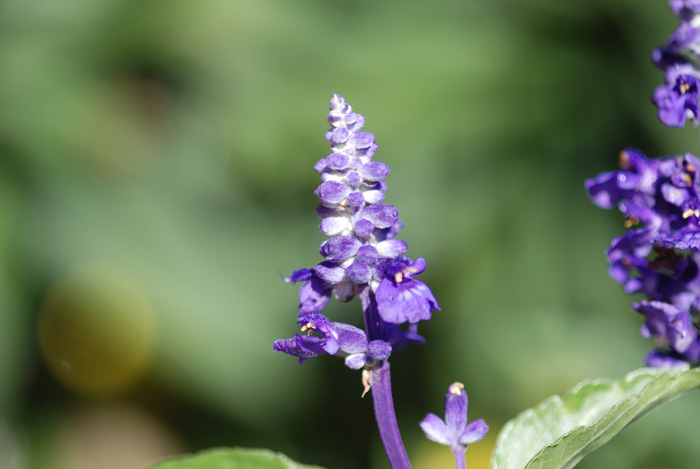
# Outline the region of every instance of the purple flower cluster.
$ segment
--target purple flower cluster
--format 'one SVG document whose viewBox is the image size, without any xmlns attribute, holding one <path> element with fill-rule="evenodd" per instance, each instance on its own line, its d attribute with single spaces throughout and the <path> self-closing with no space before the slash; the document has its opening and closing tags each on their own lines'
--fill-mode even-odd
<svg viewBox="0 0 700 469">
<path fill-rule="evenodd" d="M 633 308 L 647 318 L 640 331 L 643 336 L 654 339 L 658 347 L 646 357 L 647 366 L 668 367 L 685 362 L 696 363 L 700 362 L 700 340 L 696 326 L 699 322 L 700 301 L 700 184 L 698 176 L 700 161 L 690 154 L 658 160 L 649 159 L 636 150 L 628 149 L 620 154 L 620 171 L 607 172 L 585 182 L 593 202 L 604 208 L 618 207 L 625 217 L 626 233 L 613 239 L 607 251 L 610 275 L 629 293 L 642 293 L 647 299 L 633 304 Z"/>
<path fill-rule="evenodd" d="M 346 365 L 354 369 L 372 369 L 392 352 L 412 343 L 423 343 L 424 339 L 417 333 L 417 322 L 431 319 L 432 311 L 441 310 L 430 289 L 414 277 L 426 269 L 426 261 L 421 258 L 414 261 L 405 256 L 408 244 L 395 237 L 403 226 L 395 206 L 384 204 L 386 185 L 384 180 L 391 170 L 386 164 L 372 159 L 378 147 L 372 133 L 362 131 L 365 121 L 340 95 L 334 94 L 331 100 L 328 121 L 331 127 L 324 136 L 330 144 L 331 153 L 316 163 L 315 168 L 323 180 L 314 193 L 321 199 L 316 211 L 322 220 L 319 227 L 329 238 L 321 244 L 319 251 L 324 260 L 314 267 L 296 270 L 285 282 L 303 282 L 299 292 L 300 305 L 297 320 L 304 334 L 275 341 L 273 349 L 299 357 L 300 364 L 311 357 L 327 353 L 345 358 Z M 332 322 L 320 314 L 333 296 L 346 302 L 358 295 L 362 298 L 366 331 L 347 324 Z M 406 329 L 399 326 L 408 323 Z"/>
<path fill-rule="evenodd" d="M 651 99 L 658 108 L 659 119 L 666 125 L 676 127 L 683 127 L 687 118 L 697 127 L 699 114 L 700 84 L 700 69 L 698 60 L 700 59 L 700 0 L 670 0 L 669 5 L 674 14 L 678 16 L 680 23 L 678 27 L 668 39 L 666 45 L 659 47 L 652 52 L 652 59 L 655 65 L 665 72 L 665 84 L 657 88 Z"/>
<path fill-rule="evenodd" d="M 618 207 L 625 217 L 626 233 L 613 239 L 607 251 L 610 275 L 621 285 L 626 293 L 644 295 L 645 299 L 632 304 L 633 309 L 644 316 L 645 321 L 641 328 L 642 335 L 655 341 L 657 347 L 646 356 L 645 364 L 664 368 L 686 363 L 700 365 L 700 213 L 700 160 L 690 153 L 661 159 L 649 159 L 637 150 L 627 149 L 620 154 L 620 170 L 605 173 L 586 181 L 586 187 L 594 203 L 603 208 Z M 659 119 L 669 127 L 682 127 L 687 119 L 698 125 L 700 70 L 700 0 L 670 0 L 669 5 L 673 13 L 679 17 L 681 24 L 669 38 L 666 45 L 653 51 L 652 58 L 655 65 L 665 71 L 666 84 L 656 89 L 653 100 L 659 109 Z"/>
</svg>

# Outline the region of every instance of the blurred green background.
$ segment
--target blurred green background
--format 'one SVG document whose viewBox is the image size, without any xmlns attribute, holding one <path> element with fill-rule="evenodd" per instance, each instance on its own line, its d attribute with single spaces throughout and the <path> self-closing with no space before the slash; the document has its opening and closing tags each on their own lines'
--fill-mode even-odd
<svg viewBox="0 0 700 469">
<path fill-rule="evenodd" d="M 411 257 L 426 257 L 429 269 L 420 278 L 431 286 L 443 309 L 420 329 L 428 344 L 392 356 L 393 384 L 400 427 L 415 468 L 453 467 L 449 450 L 424 439 L 417 423 L 429 412 L 442 413 L 444 393 L 452 381 L 463 381 L 470 398 L 470 419 L 485 418 L 492 428 L 486 440 L 468 449 L 469 468 L 485 468 L 501 424 L 522 410 L 589 377 L 619 377 L 640 365 L 651 344 L 638 335 L 641 320 L 617 285 L 607 276 L 604 248 L 623 229 L 619 213 L 601 211 L 587 200 L 582 181 L 616 167 L 617 152 L 630 145 L 653 156 L 699 150 L 697 131 L 663 128 L 648 97 L 662 78 L 649 61 L 651 48 L 663 42 L 678 23 L 662 1 L 450 0 L 421 1 L 236 0 L 71 0 L 53 1 L 0 0 L 0 467 L 10 469 L 130 469 L 166 455 L 223 445 L 268 447 L 302 462 L 340 468 L 387 468 L 369 399 L 361 399 L 361 376 L 329 356 L 298 365 L 294 358 L 272 353 L 272 341 L 296 333 L 297 288 L 283 283 L 278 275 L 319 262 L 314 163 L 329 152 L 323 136 L 331 93 L 340 93 L 364 116 L 380 147 L 375 158 L 392 167 L 386 199 L 400 210 Z M 700 399 L 693 394 L 639 421 L 578 466 L 584 468 L 691 468 L 700 457 L 696 436 Z M 333 320 L 360 324 L 360 303 L 332 304 L 326 312 Z"/>
</svg>

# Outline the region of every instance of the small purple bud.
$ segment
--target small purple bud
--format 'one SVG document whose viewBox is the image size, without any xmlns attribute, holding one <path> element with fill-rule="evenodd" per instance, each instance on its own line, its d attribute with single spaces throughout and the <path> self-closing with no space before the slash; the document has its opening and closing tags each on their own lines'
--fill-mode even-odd
<svg viewBox="0 0 700 469">
<path fill-rule="evenodd" d="M 332 180 L 324 182 L 317 188 L 316 193 L 324 203 L 331 204 L 338 204 L 346 198 L 351 191 L 349 187 L 342 183 Z"/>
<path fill-rule="evenodd" d="M 325 164 L 330 168 L 338 171 L 346 169 L 348 166 L 351 158 L 347 155 L 342 153 L 334 153 L 325 158 Z"/>
<path fill-rule="evenodd" d="M 388 175 L 391 170 L 387 165 L 378 161 L 374 161 L 364 166 L 360 169 L 362 176 L 365 180 L 372 181 L 376 181 L 383 180 Z"/>
<path fill-rule="evenodd" d="M 355 171 L 351 171 L 345 176 L 345 180 L 347 184 L 352 186 L 356 186 L 362 182 L 362 178 L 359 172 Z"/>
<path fill-rule="evenodd" d="M 346 268 L 345 273 L 350 280 L 356 284 L 364 284 L 370 281 L 372 277 L 372 271 L 370 267 L 365 263 L 359 262 L 355 262 Z"/>
<path fill-rule="evenodd" d="M 357 236 L 361 238 L 366 238 L 373 232 L 375 228 L 374 224 L 370 221 L 366 219 L 361 219 L 356 222 L 354 227 L 354 231 Z"/>
<path fill-rule="evenodd" d="M 326 240 L 321 245 L 319 251 L 327 260 L 334 262 L 338 262 L 355 255 L 360 246 L 360 242 L 352 236 L 339 236 Z"/>
<path fill-rule="evenodd" d="M 367 149 L 371 147 L 374 142 L 374 134 L 367 132 L 361 132 L 354 135 L 352 142 L 357 149 Z"/>
<path fill-rule="evenodd" d="M 358 249 L 357 253 L 356 258 L 359 262 L 362 262 L 368 265 L 372 265 L 377 259 L 379 255 L 377 249 L 370 245 L 364 245 Z"/>
<path fill-rule="evenodd" d="M 336 145 L 346 143 L 349 139 L 351 135 L 349 131 L 346 127 L 337 127 L 333 132 L 331 136 L 331 142 Z"/>
<path fill-rule="evenodd" d="M 393 225 L 398 220 L 398 211 L 393 205 L 384 205 L 380 204 L 366 207 L 362 212 L 360 216 L 371 221 L 377 228 L 387 228 Z"/>
<path fill-rule="evenodd" d="M 355 191 L 357 192 L 351 192 L 347 197 L 348 204 L 353 207 L 360 207 L 365 201 L 365 199 L 363 193 L 359 192 Z"/>
<path fill-rule="evenodd" d="M 392 347 L 389 343 L 382 340 L 375 340 L 368 343 L 368 353 L 373 359 L 378 360 L 383 360 L 387 359 L 390 355 L 392 351 Z"/>
</svg>

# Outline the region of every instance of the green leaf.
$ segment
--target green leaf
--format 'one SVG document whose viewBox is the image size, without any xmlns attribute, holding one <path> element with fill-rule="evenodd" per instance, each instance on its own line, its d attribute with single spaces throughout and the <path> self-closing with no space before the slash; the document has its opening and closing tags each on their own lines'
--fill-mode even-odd
<svg viewBox="0 0 700 469">
<path fill-rule="evenodd" d="M 630 373 L 621 380 L 586 380 L 562 396 L 552 396 L 534 408 L 524 411 L 506 424 L 500 434 L 491 464 L 492 469 L 544 468 L 548 469 L 569 468 L 574 466 L 586 455 L 603 445 L 629 424 L 663 404 L 700 386 L 700 370 L 681 367 L 668 370 L 642 368 Z"/>
<path fill-rule="evenodd" d="M 193 455 L 179 456 L 161 461 L 149 467 L 149 469 L 323 469 L 318 466 L 302 465 L 291 460 L 281 453 L 275 453 L 269 450 L 259 449 L 231 448 L 217 448 L 208 450 Z"/>
</svg>

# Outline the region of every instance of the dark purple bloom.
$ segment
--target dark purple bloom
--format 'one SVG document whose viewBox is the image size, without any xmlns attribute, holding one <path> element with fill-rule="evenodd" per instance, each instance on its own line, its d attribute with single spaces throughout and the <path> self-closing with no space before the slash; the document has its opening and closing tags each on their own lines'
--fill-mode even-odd
<svg viewBox="0 0 700 469">
<path fill-rule="evenodd" d="M 655 192 L 655 184 L 658 178 L 658 162 L 654 160 L 649 160 L 640 151 L 633 149 L 626 149 L 620 153 L 619 162 L 621 170 L 603 173 L 596 177 L 585 181 L 586 187 L 594 203 L 602 208 L 612 208 L 621 200 L 634 201 L 640 205 L 653 205 L 653 196 Z"/>
<path fill-rule="evenodd" d="M 698 345 L 698 334 L 693 325 L 692 318 L 688 312 L 668 303 L 657 301 L 644 301 L 633 304 L 633 308 L 645 316 L 646 320 L 641 330 L 643 337 L 654 338 L 659 347 L 670 350 L 682 355 L 689 351 L 693 356 L 686 358 L 696 362 L 699 357 L 695 355 Z"/>
<path fill-rule="evenodd" d="M 390 262 L 385 268 L 386 276 L 381 282 L 376 293 L 379 314 L 385 322 L 399 324 L 407 322 L 414 323 L 423 320 L 430 320 L 433 310 L 439 312 L 440 308 L 430 289 L 423 283 L 412 278 L 412 275 L 417 275 L 423 272 L 426 266 L 425 260 L 421 258 L 412 263 L 409 258 L 400 257 Z"/>
<path fill-rule="evenodd" d="M 307 332 L 306 335 L 297 334 L 296 336 L 290 339 L 280 339 L 274 342 L 273 347 L 274 352 L 281 351 L 288 354 L 299 357 L 299 363 L 301 364 L 309 358 L 326 353 L 333 355 L 338 351 L 339 347 L 338 340 L 339 334 L 334 325 L 324 316 L 317 314 L 307 314 L 309 315 L 300 316 L 298 320 L 302 332 Z M 312 335 L 313 331 L 319 335 Z"/>
<path fill-rule="evenodd" d="M 445 399 L 445 417 L 444 421 L 434 414 L 430 413 L 421 421 L 420 425 L 428 439 L 444 445 L 450 446 L 455 456 L 458 468 L 466 468 L 464 456 L 468 445 L 482 439 L 487 434 L 489 427 L 482 418 L 467 424 L 468 399 L 463 384 L 456 382 L 449 386 Z"/>
<path fill-rule="evenodd" d="M 698 79 L 696 76 L 688 74 L 676 74 L 673 80 L 664 85 L 658 87 L 653 94 L 652 100 L 659 110 L 659 119 L 666 125 L 676 127 L 683 127 L 687 118 L 692 120 L 693 125 L 698 125 L 699 100 Z"/>
</svg>

